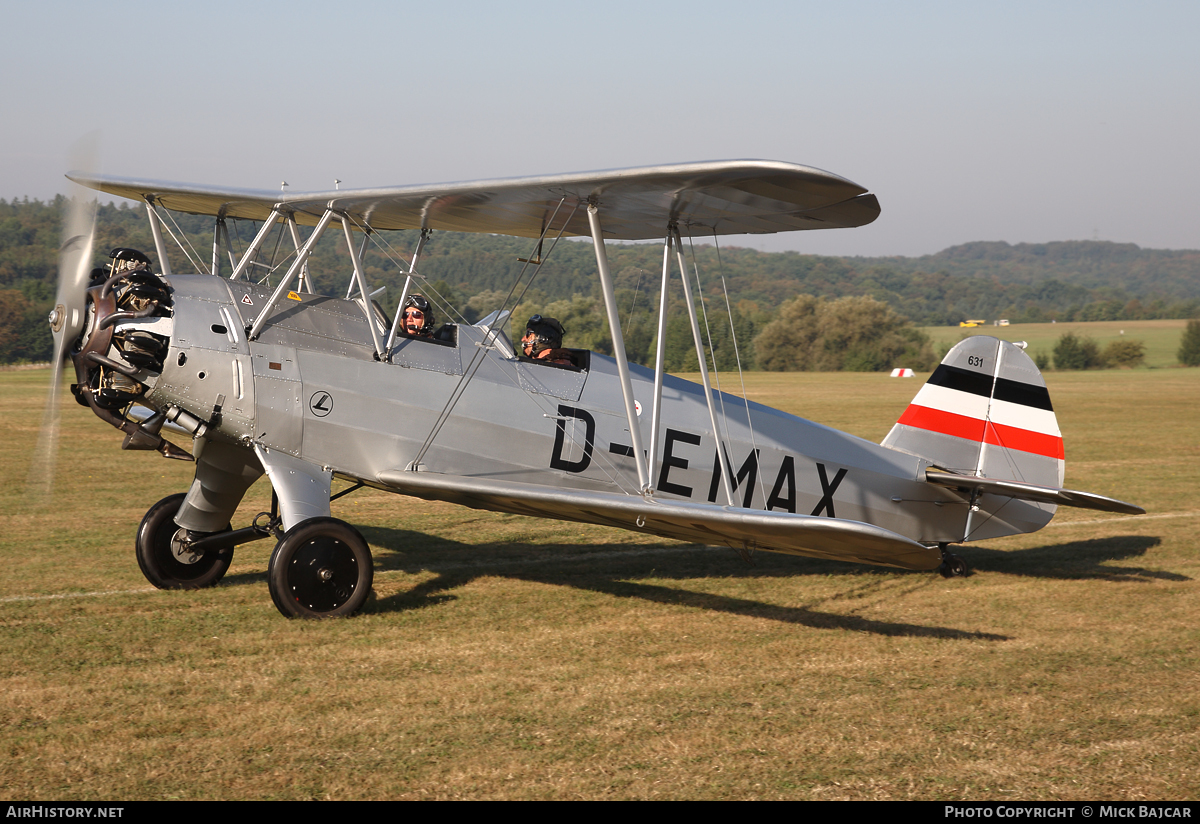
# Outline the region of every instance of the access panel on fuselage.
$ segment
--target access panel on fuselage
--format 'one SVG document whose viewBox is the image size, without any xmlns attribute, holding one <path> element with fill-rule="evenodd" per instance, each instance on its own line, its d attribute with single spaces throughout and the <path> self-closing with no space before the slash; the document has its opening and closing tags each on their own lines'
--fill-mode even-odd
<svg viewBox="0 0 1200 824">
<path fill-rule="evenodd" d="M 160 407 L 175 403 L 203 421 L 217 421 L 216 409 L 220 408 L 220 431 L 232 439 L 252 434 L 255 402 L 247 342 L 224 281 L 210 276 L 173 276 L 167 280 L 172 287 L 173 309 L 171 344 L 164 362 L 163 372 L 146 399 Z"/>
</svg>

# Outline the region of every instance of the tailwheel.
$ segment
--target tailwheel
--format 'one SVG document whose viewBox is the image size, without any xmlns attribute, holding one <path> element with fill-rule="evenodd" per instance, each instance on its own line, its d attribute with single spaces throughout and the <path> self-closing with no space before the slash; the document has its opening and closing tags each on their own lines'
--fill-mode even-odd
<svg viewBox="0 0 1200 824">
<path fill-rule="evenodd" d="M 372 558 L 366 541 L 354 527 L 338 519 L 322 517 L 302 521 L 287 531 L 277 545 L 269 562 L 268 580 L 271 596 L 277 608 L 285 617 L 321 618 L 350 616 L 359 611 L 369 596 L 373 578 Z"/>
<path fill-rule="evenodd" d="M 939 547 L 941 551 L 942 558 L 942 562 L 938 568 L 938 572 L 945 578 L 962 577 L 967 577 L 969 574 L 969 568 L 965 561 L 959 556 L 948 551 L 946 544 L 940 544 Z"/>
<path fill-rule="evenodd" d="M 198 589 L 213 586 L 222 578 L 230 566 L 233 555 L 232 548 L 217 551 L 195 552 L 189 549 L 187 542 L 203 536 L 178 527 L 174 519 L 187 495 L 179 493 L 162 499 L 148 510 L 138 529 L 135 546 L 139 567 L 149 582 L 159 589 Z"/>
</svg>

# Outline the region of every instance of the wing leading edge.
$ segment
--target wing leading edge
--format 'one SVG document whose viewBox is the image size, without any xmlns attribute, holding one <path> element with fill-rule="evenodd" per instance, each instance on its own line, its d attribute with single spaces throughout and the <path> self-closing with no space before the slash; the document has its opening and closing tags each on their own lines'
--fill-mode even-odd
<svg viewBox="0 0 1200 824">
<path fill-rule="evenodd" d="M 287 194 L 265 190 L 233 189 L 71 172 L 68 177 L 81 185 L 110 194 L 142 201 L 152 200 L 169 209 L 189 213 L 264 220 L 277 205 L 293 212 L 298 222 L 313 226 L 328 207 L 344 212 L 376 230 L 428 229 L 539 237 L 558 208 L 550 230 L 570 236 L 590 235 L 585 206 L 593 202 L 600 208 L 606 239 L 623 240 L 662 238 L 669 223 L 677 223 L 683 233 L 697 236 L 764 233 L 862 226 L 875 220 L 880 210 L 876 197 L 846 178 L 811 167 L 775 161 L 739 160 L 681 164 L 548 176 L 490 180 L 431 185 Z"/>
<path fill-rule="evenodd" d="M 889 530 L 856 521 L 671 501 L 647 500 L 643 498 L 425 472 L 394 470 L 381 473 L 377 480 L 392 491 L 431 500 L 441 500 L 480 509 L 612 526 L 695 543 L 754 549 L 819 558 L 890 566 L 915 570 L 934 570 L 941 562 L 940 550 L 923 546 Z"/>
</svg>

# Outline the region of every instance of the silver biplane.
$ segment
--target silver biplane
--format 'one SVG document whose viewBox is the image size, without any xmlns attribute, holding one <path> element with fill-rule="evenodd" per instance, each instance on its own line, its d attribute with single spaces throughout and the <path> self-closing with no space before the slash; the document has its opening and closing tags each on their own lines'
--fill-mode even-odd
<svg viewBox="0 0 1200 824">
<path fill-rule="evenodd" d="M 372 557 L 356 528 L 331 516 L 331 480 L 477 508 L 605 525 L 698 543 L 957 574 L 967 571 L 949 544 L 1039 530 L 1061 504 L 1140 514 L 1138 506 L 1064 488 L 1063 441 L 1043 378 L 1019 345 L 977 336 L 955 345 L 880 445 L 711 389 L 682 237 L 861 227 L 879 216 L 877 197 L 845 178 L 810 167 L 767 161 L 729 161 L 442 185 L 295 193 L 224 189 L 74 173 L 69 177 L 88 188 L 144 202 L 155 240 L 158 267 L 135 250 L 114 250 L 111 267 L 93 271 L 89 215 L 78 208 L 68 225 L 57 304 L 51 315 L 58 368 L 69 355 L 75 368 L 75 399 L 125 434 L 122 448 L 152 450 L 197 464 L 191 488 L 152 505 L 137 531 L 136 556 L 144 575 L 159 588 L 199 588 L 215 584 L 229 567 L 235 545 L 271 536 L 278 541 L 267 572 L 272 600 L 286 617 L 352 615 L 364 605 L 372 587 Z M 421 244 L 416 245 L 394 316 L 386 315 L 367 288 L 357 238 L 398 230 L 483 232 L 537 239 L 530 265 L 541 265 L 543 244 L 568 235 L 592 238 L 614 356 L 572 349 L 569 365 L 525 359 L 503 330 L 510 308 L 502 306 L 478 324 L 455 324 L 436 340 L 405 334 L 400 314 L 418 271 Z M 604 241 L 664 239 L 655 370 L 627 363 Z M 160 209 L 215 217 L 213 252 L 208 273 L 175 274 L 169 267 Z M 700 386 L 663 373 L 667 300 L 676 268 L 701 370 Z M 346 298 L 314 294 L 306 267 L 315 243 L 335 223 L 343 231 L 352 266 Z M 261 247 L 277 231 L 296 249 L 273 288 L 249 277 Z M 235 530 L 229 522 L 248 488 L 265 472 L 274 490 L 272 511 Z M 226 220 L 263 221 L 243 254 L 234 253 Z M 161 436 L 166 428 L 192 437 L 191 454 Z"/>
</svg>

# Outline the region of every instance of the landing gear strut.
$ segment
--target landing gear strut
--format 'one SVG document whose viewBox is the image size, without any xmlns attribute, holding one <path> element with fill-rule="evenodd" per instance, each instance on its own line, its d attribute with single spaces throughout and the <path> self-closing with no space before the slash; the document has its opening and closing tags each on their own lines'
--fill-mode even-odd
<svg viewBox="0 0 1200 824">
<path fill-rule="evenodd" d="M 948 544 L 944 543 L 938 544 L 942 558 L 942 562 L 937 570 L 944 578 L 967 577 L 970 573 L 969 568 L 965 561 L 959 556 L 948 551 Z"/>
</svg>

